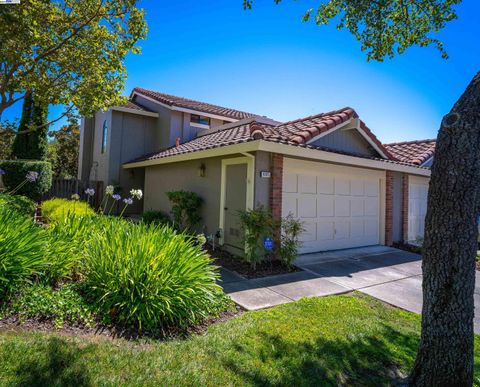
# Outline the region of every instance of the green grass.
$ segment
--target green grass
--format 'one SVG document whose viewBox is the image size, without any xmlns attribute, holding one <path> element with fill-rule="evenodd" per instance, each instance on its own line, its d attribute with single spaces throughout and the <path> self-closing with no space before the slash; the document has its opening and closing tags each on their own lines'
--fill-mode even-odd
<svg viewBox="0 0 480 387">
<path fill-rule="evenodd" d="M 391 379 L 389 375 L 396 372 L 406 373 L 413 363 L 419 339 L 420 320 L 419 316 L 387 306 L 369 297 L 368 296 L 335 296 L 317 299 L 310 299 L 257 312 L 249 312 L 227 322 L 212 325 L 204 335 L 196 335 L 188 339 L 162 342 L 129 342 L 122 339 L 113 340 L 99 337 L 77 337 L 54 334 L 0 331 L 0 385 L 59 386 L 120 385 L 124 386 L 151 385 L 185 386 L 254 385 L 274 386 L 281 385 L 388 385 Z M 477 383 L 480 375 L 480 340 L 476 337 L 476 363 Z"/>
</svg>

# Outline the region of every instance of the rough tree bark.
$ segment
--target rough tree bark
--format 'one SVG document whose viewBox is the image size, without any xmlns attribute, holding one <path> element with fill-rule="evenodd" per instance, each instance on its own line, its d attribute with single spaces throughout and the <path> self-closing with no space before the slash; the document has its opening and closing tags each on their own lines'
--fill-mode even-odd
<svg viewBox="0 0 480 387">
<path fill-rule="evenodd" d="M 473 333 L 475 270 L 475 259 L 477 247 L 477 220 L 480 195 L 480 75 L 478 72 L 468 87 L 449 113 L 443 119 L 438 136 L 428 197 L 428 208 L 426 217 L 423 262 L 423 301 L 421 341 L 415 364 L 409 379 L 410 386 L 471 386 L 473 382 Z"/>
</svg>

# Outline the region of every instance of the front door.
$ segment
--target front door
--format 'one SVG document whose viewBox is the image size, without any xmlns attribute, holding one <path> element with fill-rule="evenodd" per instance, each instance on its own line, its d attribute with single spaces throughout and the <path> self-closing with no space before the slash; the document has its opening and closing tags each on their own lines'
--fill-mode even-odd
<svg viewBox="0 0 480 387">
<path fill-rule="evenodd" d="M 226 166 L 225 204 L 224 205 L 224 244 L 243 250 L 243 238 L 239 218 L 239 211 L 244 211 L 246 207 L 247 181 L 247 164 L 235 164 Z"/>
</svg>

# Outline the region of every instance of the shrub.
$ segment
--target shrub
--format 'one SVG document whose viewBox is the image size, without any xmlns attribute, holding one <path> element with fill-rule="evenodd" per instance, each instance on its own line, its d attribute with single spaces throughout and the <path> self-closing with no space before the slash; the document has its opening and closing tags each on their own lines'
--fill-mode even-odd
<svg viewBox="0 0 480 387">
<path fill-rule="evenodd" d="M 69 323 L 77 325 L 92 326 L 95 320 L 92 306 L 85 301 L 79 292 L 80 286 L 74 283 L 66 284 L 56 290 L 47 284 L 38 283 L 30 286 L 25 286 L 18 292 L 17 296 L 3 306 L 0 317 L 14 316 L 22 320 L 32 319 L 52 321 L 57 328 L 61 327 L 65 323 Z"/>
<path fill-rule="evenodd" d="M 47 229 L 49 236 L 49 242 L 47 256 L 49 264 L 46 270 L 46 277 L 50 283 L 54 284 L 65 278 L 77 278 L 81 276 L 84 268 L 84 257 L 94 235 L 104 235 L 104 231 L 113 219 L 106 216 L 88 216 L 84 217 L 72 215 L 69 215 L 59 221 L 51 224 Z M 116 222 L 128 222 L 121 219 L 117 219 Z"/>
<path fill-rule="evenodd" d="M 167 192 L 167 195 L 172 207 L 171 211 L 175 225 L 181 230 L 185 230 L 189 232 L 193 232 L 196 225 L 201 221 L 200 208 L 203 202 L 203 199 L 193 192 L 186 191 L 180 190 L 182 191 L 175 191 Z"/>
<path fill-rule="evenodd" d="M 47 241 L 47 234 L 43 229 L 35 225 L 32 220 L 22 216 L 11 210 L 4 208 L 0 208 L 0 294 L 5 293 L 22 283 L 27 281 L 34 275 L 38 275 L 46 266 L 46 261 L 45 257 Z"/>
<path fill-rule="evenodd" d="M 264 261 L 266 253 L 262 242 L 264 237 L 273 235 L 274 223 L 271 213 L 262 207 L 244 211 L 239 211 L 239 219 L 244 236 L 245 250 L 245 260 L 252 265 L 255 270 L 256 264 Z"/>
<path fill-rule="evenodd" d="M 44 219 L 48 222 L 58 222 L 63 220 L 69 215 L 73 215 L 81 217 L 90 217 L 95 215 L 95 211 L 90 207 L 88 203 L 74 200 L 70 200 L 58 198 L 53 198 L 42 203 L 42 215 Z"/>
<path fill-rule="evenodd" d="M 0 207 L 6 207 L 13 210 L 22 215 L 30 217 L 34 216 L 36 208 L 36 203 L 25 196 L 19 195 L 13 195 L 2 193 L 0 196 Z"/>
<path fill-rule="evenodd" d="M 44 194 L 50 190 L 52 183 L 52 171 L 50 162 L 30 160 L 9 160 L 7 161 L 0 161 L 0 168 L 4 170 L 3 181 L 8 191 L 12 191 L 13 190 L 25 181 L 26 175 L 31 171 L 38 172 L 38 179 L 34 182 L 28 182 L 15 192 L 18 194 L 23 195 L 33 200 L 38 201 L 42 196 Z"/>
<path fill-rule="evenodd" d="M 153 226 L 123 222 L 113 219 L 101 234 L 94 235 L 92 242 L 86 252 L 86 285 L 98 304 L 103 313 L 126 325 L 148 330 L 172 325 L 182 327 L 206 317 L 215 310 L 223 294 L 220 287 L 216 284 L 217 272 L 208 255 L 194 243 L 193 239 L 177 233 L 167 226 Z"/>
<path fill-rule="evenodd" d="M 279 249 L 279 253 L 281 261 L 287 266 L 291 267 L 298 255 L 298 250 L 301 244 L 299 238 L 301 234 L 304 230 L 302 222 L 294 218 L 292 214 L 289 214 L 288 216 L 281 219 L 281 239 Z"/>
<path fill-rule="evenodd" d="M 151 210 L 149 211 L 145 211 L 142 215 L 142 219 L 143 223 L 148 224 L 152 224 L 152 223 L 160 225 L 171 225 L 172 222 L 169 216 L 165 213 L 161 211 L 157 211 Z"/>
</svg>

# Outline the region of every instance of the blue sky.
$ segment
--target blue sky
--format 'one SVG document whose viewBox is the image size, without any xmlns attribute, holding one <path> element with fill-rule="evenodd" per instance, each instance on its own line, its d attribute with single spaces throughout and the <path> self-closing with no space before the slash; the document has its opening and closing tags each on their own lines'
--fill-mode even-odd
<svg viewBox="0 0 480 387">
<path fill-rule="evenodd" d="M 480 67 L 480 51 L 478 46 L 480 5 L 477 0 L 464 0 L 457 8 L 459 18 L 438 34 L 450 55 L 450 59 L 444 61 L 434 48 L 412 48 L 403 55 L 381 63 L 367 62 L 358 42 L 346 31 L 337 31 L 333 26 L 319 27 L 311 23 L 301 23 L 301 17 L 306 9 L 316 5 L 318 1 L 301 1 L 284 0 L 281 5 L 275 5 L 273 0 L 257 0 L 253 11 L 242 11 L 242 0 L 202 1 L 186 0 L 182 1 L 142 0 L 139 5 L 146 9 L 149 31 L 147 39 L 140 43 L 143 52 L 139 55 L 129 55 L 127 59 L 128 79 L 125 93 L 138 86 L 260 114 L 282 121 L 289 120 L 347 106 L 352 106 L 381 141 L 388 142 L 435 137 L 442 117 L 448 111 Z M 16 108 L 7 113 L 7 119 L 20 114 Z M 58 113 L 58 109 L 52 109 L 51 117 Z"/>
</svg>

